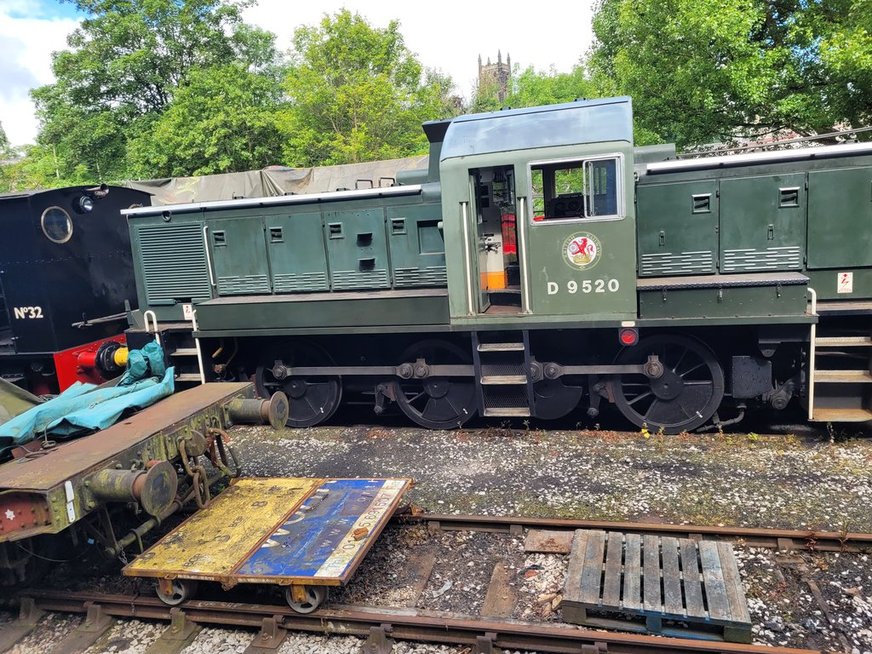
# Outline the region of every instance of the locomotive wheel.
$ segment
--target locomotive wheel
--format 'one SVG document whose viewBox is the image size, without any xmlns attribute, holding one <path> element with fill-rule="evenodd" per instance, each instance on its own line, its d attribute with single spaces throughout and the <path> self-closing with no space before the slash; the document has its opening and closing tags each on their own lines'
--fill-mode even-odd
<svg viewBox="0 0 872 654">
<path fill-rule="evenodd" d="M 177 606 L 186 600 L 191 598 L 196 592 L 198 584 L 195 580 L 179 579 L 174 579 L 169 582 L 170 588 L 168 592 L 162 589 L 159 582 L 156 587 L 156 593 L 161 601 L 170 606 Z"/>
<path fill-rule="evenodd" d="M 583 394 L 583 387 L 565 385 L 560 379 L 545 379 L 534 384 L 534 413 L 535 417 L 548 420 L 561 418 L 567 415 L 577 407 Z"/>
<path fill-rule="evenodd" d="M 286 424 L 290 427 L 301 428 L 314 426 L 326 421 L 335 413 L 341 401 L 342 389 L 341 377 L 331 376 L 301 378 L 275 379 L 272 369 L 275 361 L 280 360 L 287 366 L 334 366 L 333 360 L 323 348 L 312 343 L 292 343 L 281 355 L 271 358 L 268 363 L 257 367 L 255 377 L 255 383 L 259 396 L 267 398 L 279 391 L 286 394 L 289 402 L 289 416 Z"/>
<path fill-rule="evenodd" d="M 431 377 L 424 379 L 413 379 L 395 381 L 395 400 L 404 414 L 417 424 L 428 429 L 448 429 L 460 427 L 475 414 L 477 405 L 475 384 L 472 377 L 464 378 Z M 402 354 L 402 361 L 413 363 L 421 358 L 429 365 L 469 364 L 469 359 L 461 349 L 448 342 L 436 340 L 426 340 L 411 346 Z"/>
<path fill-rule="evenodd" d="M 291 609 L 300 614 L 309 614 L 316 610 L 325 600 L 327 596 L 327 588 L 323 586 L 305 586 L 306 599 L 300 602 L 294 601 L 292 588 L 288 586 L 285 590 L 285 598 Z"/>
<path fill-rule="evenodd" d="M 616 359 L 618 364 L 641 364 L 646 362 L 649 355 L 656 354 L 664 367 L 663 376 L 652 380 L 641 374 L 627 374 L 618 376 L 609 383 L 615 403 L 623 415 L 637 426 L 672 434 L 694 429 L 706 423 L 718 409 L 724 395 L 724 375 L 721 366 L 710 349 L 699 340 L 677 335 L 657 335 L 643 340 L 635 346 L 623 349 Z"/>
</svg>

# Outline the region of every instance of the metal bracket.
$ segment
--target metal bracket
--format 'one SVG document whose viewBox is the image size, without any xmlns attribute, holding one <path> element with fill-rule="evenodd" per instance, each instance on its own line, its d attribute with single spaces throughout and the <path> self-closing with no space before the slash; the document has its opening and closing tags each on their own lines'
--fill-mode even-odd
<svg viewBox="0 0 872 654">
<path fill-rule="evenodd" d="M 21 597 L 20 602 L 18 622 L 24 625 L 34 625 L 45 615 L 46 611 L 37 608 L 34 599 L 29 597 Z"/>
<path fill-rule="evenodd" d="M 583 645 L 581 649 L 581 654 L 608 654 L 608 647 L 607 643 L 601 642 L 597 642 L 592 645 Z"/>
<path fill-rule="evenodd" d="M 485 635 L 476 637 L 476 643 L 474 651 L 477 654 L 501 654 L 503 650 L 494 644 L 497 637 L 497 634 L 493 632 L 486 632 Z"/>
<path fill-rule="evenodd" d="M 103 633 L 112 622 L 112 618 L 104 612 L 101 604 L 89 603 L 86 604 L 87 610 L 85 621 L 78 627 L 78 631 L 90 633 Z"/>
<path fill-rule="evenodd" d="M 256 639 L 252 644 L 259 648 L 274 650 L 279 647 L 287 636 L 287 629 L 282 626 L 282 616 L 276 615 L 269 618 L 263 618 L 261 629 Z"/>
<path fill-rule="evenodd" d="M 196 629 L 198 625 L 186 619 L 186 614 L 178 607 L 170 608 L 170 615 L 171 621 L 169 627 L 161 634 L 160 639 L 167 641 L 185 641 Z"/>
<path fill-rule="evenodd" d="M 382 624 L 377 627 L 370 627 L 369 636 L 363 645 L 361 649 L 362 654 L 391 654 L 396 643 L 394 639 L 389 636 L 393 629 L 391 624 Z"/>
</svg>

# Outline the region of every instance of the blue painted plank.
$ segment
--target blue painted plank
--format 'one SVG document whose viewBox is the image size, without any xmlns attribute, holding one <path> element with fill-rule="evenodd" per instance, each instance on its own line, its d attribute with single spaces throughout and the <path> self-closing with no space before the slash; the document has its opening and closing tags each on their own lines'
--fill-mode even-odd
<svg viewBox="0 0 872 654">
<path fill-rule="evenodd" d="M 274 530 L 261 545 L 238 565 L 233 576 L 246 577 L 290 577 L 345 581 L 347 575 L 365 554 L 375 536 L 389 517 L 398 497 L 403 493 L 409 483 L 404 480 L 355 479 L 326 480 L 288 520 Z"/>
</svg>

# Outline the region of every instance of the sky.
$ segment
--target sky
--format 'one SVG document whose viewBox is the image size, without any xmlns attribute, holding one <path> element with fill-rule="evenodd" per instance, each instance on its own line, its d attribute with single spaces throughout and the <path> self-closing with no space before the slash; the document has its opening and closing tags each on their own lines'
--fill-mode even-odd
<svg viewBox="0 0 872 654">
<path fill-rule="evenodd" d="M 331 14 L 344 7 L 365 17 L 372 26 L 385 27 L 391 19 L 398 19 L 407 46 L 425 67 L 438 69 L 452 77 L 459 95 L 469 98 L 476 80 L 478 56 L 496 61 L 498 50 L 523 69 L 532 66 L 537 70 L 568 72 L 592 43 L 591 19 L 594 0 L 559 1 L 540 0 L 519 10 L 515 4 L 453 0 L 441 0 L 437 3 L 412 0 L 403 3 L 374 0 L 310 0 L 304 3 L 285 0 L 261 0 L 244 12 L 245 21 L 276 33 L 278 49 L 289 50 L 293 31 L 297 26 L 315 24 L 326 14 Z M 80 18 L 72 4 L 51 0 L 0 0 L 0 122 L 13 146 L 32 143 L 38 131 L 38 124 L 29 95 L 29 89 L 53 82 L 51 52 L 66 49 L 66 36 L 77 27 Z"/>
</svg>

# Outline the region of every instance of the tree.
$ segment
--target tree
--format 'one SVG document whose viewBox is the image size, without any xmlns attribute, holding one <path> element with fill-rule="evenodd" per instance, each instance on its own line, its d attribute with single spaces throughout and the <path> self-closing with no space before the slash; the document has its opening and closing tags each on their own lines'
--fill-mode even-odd
<svg viewBox="0 0 872 654">
<path fill-rule="evenodd" d="M 130 170 L 127 159 L 128 143 L 143 135 L 170 105 L 181 87 L 185 86 L 191 71 L 235 63 L 250 71 L 269 72 L 277 59 L 272 35 L 243 24 L 240 11 L 247 4 L 239 0 L 77 0 L 74 4 L 87 16 L 68 39 L 69 50 L 53 54 L 53 69 L 57 82 L 32 91 L 42 125 L 35 154 L 51 158 L 59 174 L 59 184 L 129 177 Z"/>
<path fill-rule="evenodd" d="M 1 122 L 0 125 L 0 158 L 4 158 L 8 156 L 11 150 L 10 143 Z"/>
<path fill-rule="evenodd" d="M 553 68 L 546 72 L 537 72 L 532 66 L 520 72 L 517 66 L 513 69 L 507 96 L 501 103 L 498 98 L 499 84 L 492 78 L 485 78 L 476 89 L 470 108 L 472 112 L 496 111 L 502 107 L 520 108 L 567 102 L 580 98 L 595 96 L 595 87 L 587 77 L 585 67 L 577 65 L 568 73 L 558 72 Z"/>
<path fill-rule="evenodd" d="M 831 105 L 852 126 L 872 124 L 872 0 L 853 0 L 839 14 L 841 20 L 835 21 L 825 12 L 820 12 L 818 19 L 826 24 L 817 31 L 827 33 L 820 43 L 821 59 L 831 81 L 829 92 Z M 828 19 L 832 26 L 832 30 L 826 30 Z"/>
<path fill-rule="evenodd" d="M 560 73 L 553 69 L 546 73 L 537 72 L 531 67 L 526 69 L 517 77 L 507 101 L 508 106 L 515 107 L 525 107 L 568 102 L 579 98 L 590 97 L 594 94 L 594 87 L 587 78 L 583 66 L 577 65 L 569 73 Z"/>
<path fill-rule="evenodd" d="M 170 107 L 155 120 L 146 131 L 131 141 L 129 154 L 135 176 L 175 176 L 212 174 L 254 169 L 279 162 L 285 137 L 279 126 L 280 86 L 272 77 L 248 71 L 240 63 L 192 71 L 185 85 L 178 90 Z"/>
<path fill-rule="evenodd" d="M 593 19 L 597 41 L 587 62 L 601 95 L 626 94 L 633 96 L 637 123 L 637 141 L 673 140 L 682 145 L 788 129 L 805 134 L 820 133 L 842 123 L 860 124 L 869 120 L 872 96 L 869 30 L 870 0 L 822 0 L 814 3 L 801 0 L 602 0 Z"/>
<path fill-rule="evenodd" d="M 288 109 L 283 118 L 285 131 L 291 136 L 285 151 L 286 163 L 299 166 L 334 164 L 401 157 L 425 151 L 428 143 L 421 129 L 422 121 L 450 116 L 455 112 L 449 97 L 452 84 L 450 79 L 433 71 L 425 70 L 405 46 L 397 21 L 391 21 L 385 29 L 373 28 L 360 15 L 342 10 L 331 17 L 326 15 L 318 26 L 300 27 L 294 33 L 292 61 L 284 85 L 289 100 Z"/>
</svg>

